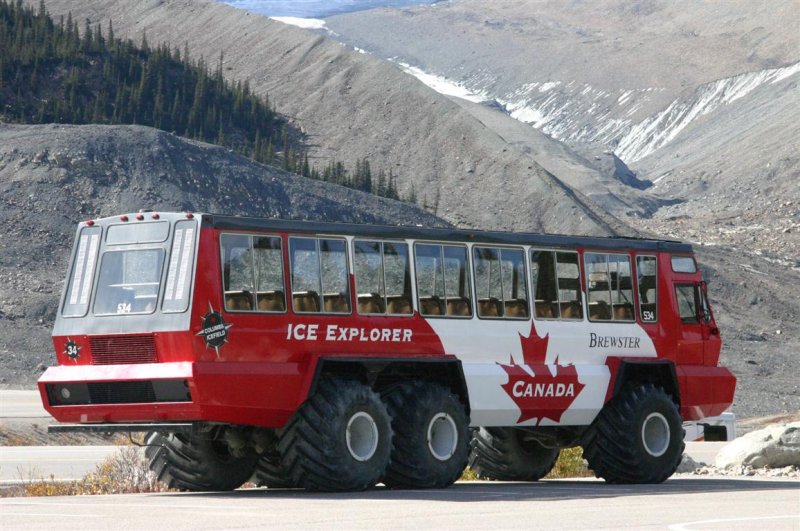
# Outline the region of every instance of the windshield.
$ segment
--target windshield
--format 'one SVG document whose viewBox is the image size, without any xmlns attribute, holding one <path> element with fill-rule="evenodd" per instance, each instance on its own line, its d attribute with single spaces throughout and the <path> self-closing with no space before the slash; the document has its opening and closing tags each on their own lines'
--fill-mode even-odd
<svg viewBox="0 0 800 531">
<path fill-rule="evenodd" d="M 165 253 L 163 249 L 137 249 L 135 250 L 109 251 L 103 254 L 99 274 L 94 310 L 95 315 L 141 313 L 152 313 L 156 307 Z"/>
</svg>

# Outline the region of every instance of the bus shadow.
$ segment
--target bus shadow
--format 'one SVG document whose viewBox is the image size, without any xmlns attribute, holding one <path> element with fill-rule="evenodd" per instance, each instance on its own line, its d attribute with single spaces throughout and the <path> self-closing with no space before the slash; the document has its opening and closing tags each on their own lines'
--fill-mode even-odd
<svg viewBox="0 0 800 531">
<path fill-rule="evenodd" d="M 712 478 L 677 478 L 655 485 L 611 485 L 599 480 L 546 480 L 534 483 L 496 482 L 479 481 L 458 483 L 446 489 L 389 489 L 381 486 L 367 491 L 338 493 L 312 492 L 296 489 L 253 488 L 224 493 L 182 493 L 181 496 L 209 498 L 263 499 L 355 500 L 416 500 L 462 502 L 501 501 L 538 501 L 575 499 L 591 497 L 596 498 L 622 498 L 630 496 L 683 494 L 690 493 L 747 492 L 794 489 L 800 489 L 800 482 L 795 481 Z"/>
</svg>

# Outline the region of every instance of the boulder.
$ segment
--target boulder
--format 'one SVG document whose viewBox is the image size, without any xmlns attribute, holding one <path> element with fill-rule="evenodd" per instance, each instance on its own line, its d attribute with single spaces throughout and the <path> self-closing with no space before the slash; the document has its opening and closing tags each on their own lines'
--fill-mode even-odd
<svg viewBox="0 0 800 531">
<path fill-rule="evenodd" d="M 755 468 L 776 468 L 790 466 L 800 466 L 800 422 L 774 425 L 747 434 L 733 441 L 721 449 L 716 458 L 716 467 L 729 469 L 740 466 L 749 466 Z"/>
</svg>

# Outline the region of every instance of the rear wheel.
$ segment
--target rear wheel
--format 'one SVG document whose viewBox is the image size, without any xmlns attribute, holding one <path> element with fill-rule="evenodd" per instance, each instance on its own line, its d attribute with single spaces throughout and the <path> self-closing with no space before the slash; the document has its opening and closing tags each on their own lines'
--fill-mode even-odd
<svg viewBox="0 0 800 531">
<path fill-rule="evenodd" d="M 673 474 L 679 465 L 684 449 L 682 422 L 678 409 L 672 398 L 661 389 L 648 383 L 629 390 L 615 397 L 604 406 L 583 441 L 584 455 L 595 474 L 610 483 L 661 483 Z"/>
<path fill-rule="evenodd" d="M 228 491 L 239 487 L 253 475 L 257 458 L 255 454 L 240 456 L 232 455 L 227 445 L 221 437 L 214 437 L 211 432 L 194 433 L 190 436 L 172 433 L 149 432 L 146 437 L 147 448 L 145 453 L 151 469 L 161 481 L 171 488 L 188 491 Z"/>
<path fill-rule="evenodd" d="M 388 486 L 404 488 L 442 488 L 450 485 L 460 477 L 466 465 L 469 449 L 468 418 L 463 404 L 449 389 L 437 384 L 421 382 L 408 382 L 393 387 L 383 394 L 390 415 L 395 435 L 390 464 L 383 482 Z"/>
<path fill-rule="evenodd" d="M 481 478 L 505 481 L 536 481 L 546 475 L 554 466 L 559 453 L 558 449 L 546 448 L 532 438 L 527 438 L 525 430 L 514 428 L 505 428 L 491 427 L 474 430 L 472 441 L 472 450 L 469 462 L 470 468 Z"/>
<path fill-rule="evenodd" d="M 331 491 L 364 490 L 376 484 L 384 474 L 390 458 L 392 435 L 389 416 L 381 399 L 370 387 L 355 381 L 331 379 L 321 381 L 314 395 L 297 411 L 287 427 L 281 431 L 278 448 L 290 484 L 312 490 Z"/>
</svg>

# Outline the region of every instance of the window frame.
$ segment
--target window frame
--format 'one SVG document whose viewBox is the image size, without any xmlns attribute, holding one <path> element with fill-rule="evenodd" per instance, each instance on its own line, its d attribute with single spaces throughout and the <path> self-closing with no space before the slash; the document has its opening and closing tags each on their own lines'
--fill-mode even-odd
<svg viewBox="0 0 800 531">
<path fill-rule="evenodd" d="M 159 308 L 159 300 L 161 300 L 165 282 L 165 263 L 169 254 L 164 247 L 155 247 L 151 246 L 143 247 L 122 247 L 120 248 L 116 247 L 105 249 L 98 254 L 95 276 L 98 283 L 92 282 L 91 311 L 92 316 L 97 317 L 104 317 L 126 315 L 153 315 Z M 115 253 L 138 252 L 143 252 L 160 250 L 161 254 L 160 260 L 161 266 L 158 277 L 158 288 L 156 292 L 155 301 L 152 311 L 128 312 L 98 313 L 96 309 L 97 299 L 101 288 L 99 284 L 104 259 L 108 255 Z"/>
<path fill-rule="evenodd" d="M 286 251 L 288 254 L 288 260 L 289 292 L 287 292 L 286 312 L 291 305 L 293 315 L 312 315 L 339 316 L 354 315 L 354 298 L 350 281 L 353 270 L 350 260 L 351 247 L 346 236 L 330 235 L 317 235 L 293 234 L 286 237 Z M 319 281 L 320 285 L 319 298 L 319 304 L 320 310 L 316 312 L 297 311 L 294 307 L 293 256 L 291 248 L 291 239 L 310 239 L 315 241 L 316 249 L 318 256 Z M 344 242 L 344 250 L 346 274 L 346 282 L 348 294 L 349 311 L 345 312 L 328 312 L 324 311 L 324 297 L 322 281 L 322 260 L 320 246 L 320 240 L 332 240 Z"/>
<path fill-rule="evenodd" d="M 497 245 L 476 243 L 471 246 L 470 258 L 473 262 L 472 271 L 472 275 L 474 294 L 474 315 L 480 319 L 484 319 L 494 321 L 529 321 L 531 318 L 530 291 L 528 287 L 529 282 L 527 269 L 526 248 L 524 247 Z M 476 249 L 492 249 L 500 251 L 498 254 L 498 262 L 500 265 L 500 290 L 503 315 L 493 316 L 481 316 L 479 310 L 478 287 L 478 282 L 475 264 L 475 253 Z M 520 251 L 522 254 L 522 266 L 523 268 L 522 277 L 525 284 L 525 291 L 527 307 L 527 317 L 507 317 L 505 307 L 506 302 L 504 294 L 502 272 L 502 250 Z"/>
<path fill-rule="evenodd" d="M 696 283 L 686 282 L 675 282 L 673 285 L 675 297 L 676 313 L 681 323 L 685 325 L 700 325 L 702 322 L 698 313 L 699 307 L 699 288 Z M 694 311 L 693 320 L 686 320 L 681 314 L 680 298 L 678 294 L 679 288 L 687 288 L 691 288 L 693 296 Z"/>
<path fill-rule="evenodd" d="M 658 270 L 659 272 L 658 256 L 654 254 L 635 254 L 636 276 L 636 285 L 637 295 L 636 299 L 639 307 L 638 310 L 638 319 L 641 323 L 648 324 L 658 323 L 659 315 L 660 314 L 658 306 L 659 296 L 659 281 Z M 640 264 L 640 259 L 652 259 L 655 269 L 654 277 L 655 279 L 654 287 L 655 293 L 655 302 L 645 304 L 653 304 L 655 308 L 655 318 L 652 320 L 644 320 L 643 311 L 642 291 L 639 278 Z"/>
<path fill-rule="evenodd" d="M 258 233 L 231 231 L 220 232 L 219 240 L 221 275 L 222 309 L 227 313 L 258 314 L 276 315 L 288 313 L 288 302 L 286 286 L 286 280 L 285 249 L 286 243 L 280 234 L 270 233 Z M 281 281 L 283 285 L 284 299 L 284 310 L 280 311 L 258 310 L 258 287 L 256 284 L 255 269 L 255 252 L 251 253 L 253 257 L 251 265 L 253 288 L 253 309 L 248 310 L 236 309 L 228 309 L 225 300 L 226 295 L 225 282 L 225 263 L 223 260 L 223 239 L 225 235 L 242 236 L 246 236 L 249 240 L 249 249 L 253 252 L 255 239 L 263 237 L 275 238 L 280 241 L 281 247 Z"/>
<path fill-rule="evenodd" d="M 96 290 L 95 279 L 98 274 L 104 237 L 102 226 L 83 226 L 78 233 L 74 249 L 63 295 L 63 302 L 60 309 L 60 316 L 67 319 L 86 317 L 93 308 Z M 70 296 L 75 288 L 75 275 L 79 266 L 81 267 L 78 288 L 80 290 L 85 288 L 85 281 L 89 281 L 87 300 L 85 304 L 78 302 L 74 304 L 70 304 Z M 79 264 L 81 237 L 86 236 L 86 246 L 83 264 Z M 85 306 L 82 313 L 66 314 L 67 306 Z M 93 245 L 92 233 L 96 233 L 95 245 Z M 85 271 L 91 260 L 91 272 Z M 80 302 L 80 293 L 76 291 L 76 296 Z M 93 247 L 93 257 L 88 254 L 92 252 Z"/>
<path fill-rule="evenodd" d="M 693 275 L 697 273 L 698 271 L 697 263 L 695 257 L 692 255 L 670 254 L 670 263 L 671 269 L 673 273 Z M 690 271 L 676 269 L 675 264 L 676 258 L 679 261 L 686 260 L 690 260 L 693 265 L 693 269 Z"/>
<path fill-rule="evenodd" d="M 171 238 L 168 253 L 168 257 L 165 263 L 166 267 L 164 281 L 163 296 L 160 295 L 160 309 L 162 314 L 175 314 L 186 313 L 191 308 L 193 299 L 194 286 L 197 264 L 197 248 L 200 237 L 200 230 L 197 223 L 193 220 L 189 219 L 183 219 L 175 222 L 171 229 Z M 167 301 L 167 293 L 172 255 L 175 250 L 174 246 L 176 234 L 178 230 L 184 230 L 184 238 L 186 229 L 180 227 L 183 225 L 190 225 L 193 232 L 193 241 L 189 253 L 189 257 L 187 276 L 185 281 L 188 285 L 188 291 L 183 309 L 179 310 L 165 309 L 164 307 Z M 179 248 L 178 255 L 182 254 L 183 250 Z M 175 273 L 180 275 L 179 271 Z"/>
<path fill-rule="evenodd" d="M 588 318 L 587 313 L 584 309 L 587 304 L 585 293 L 583 289 L 583 279 L 584 273 L 581 268 L 581 253 L 577 250 L 559 248 L 537 247 L 530 247 L 528 251 L 528 260 L 533 263 L 532 252 L 550 252 L 553 258 L 556 302 L 558 311 L 558 316 L 550 317 L 535 317 L 535 307 L 534 308 L 533 315 L 534 320 L 574 322 L 585 322 Z M 558 253 L 567 253 L 575 255 L 576 259 L 575 265 L 578 267 L 578 275 L 577 280 L 580 294 L 579 295 L 581 316 L 577 318 L 567 318 L 561 316 L 561 290 L 558 271 Z M 535 298 L 535 288 L 531 285 L 531 292 Z M 534 297 L 534 306 L 536 300 Z"/>
<path fill-rule="evenodd" d="M 584 281 L 582 286 L 586 295 L 586 305 L 587 309 L 586 314 L 587 320 L 592 323 L 626 323 L 628 324 L 637 322 L 636 311 L 636 297 L 634 293 L 633 266 L 633 261 L 629 253 L 621 252 L 598 251 L 592 250 L 584 250 L 583 255 Z M 606 271 L 607 275 L 610 319 L 602 319 L 592 318 L 589 309 L 590 302 L 589 297 L 589 269 L 587 263 L 588 255 L 601 256 L 605 256 Z M 627 260 L 631 285 L 630 289 L 631 297 L 630 303 L 633 309 L 631 318 L 627 319 L 616 319 L 614 309 L 614 296 L 613 284 L 611 274 L 611 256 L 625 257 Z M 617 272 L 617 293 L 621 292 L 620 285 L 619 269 Z"/>
<path fill-rule="evenodd" d="M 412 274 L 412 249 L 407 240 L 375 239 L 369 239 L 354 237 L 352 240 L 352 250 L 353 256 L 352 273 L 354 281 L 355 293 L 355 306 L 354 310 L 357 315 L 370 316 L 384 316 L 410 318 L 414 316 L 414 288 L 416 276 Z M 358 309 L 359 296 L 358 275 L 356 264 L 356 255 L 357 245 L 359 242 L 368 243 L 379 243 L 380 269 L 381 279 L 383 287 L 383 296 L 384 312 L 374 313 L 361 313 Z M 408 283 L 408 301 L 411 306 L 411 313 L 389 313 L 389 296 L 387 286 L 386 275 L 385 244 L 388 243 L 394 245 L 401 245 L 405 247 L 406 251 L 406 271 Z"/>
<path fill-rule="evenodd" d="M 472 283 L 472 269 L 470 261 L 471 250 L 469 245 L 457 243 L 448 243 L 436 241 L 423 241 L 415 240 L 413 246 L 413 278 L 414 299 L 417 305 L 416 309 L 421 317 L 425 319 L 449 319 L 466 320 L 473 319 L 477 314 L 475 304 L 475 300 Z M 439 258 L 441 262 L 441 267 L 439 270 L 442 275 L 444 297 L 445 313 L 440 315 L 426 314 L 422 314 L 422 304 L 420 300 L 419 273 L 417 266 L 417 245 L 436 246 L 440 248 Z M 461 249 L 465 251 L 465 257 L 464 284 L 467 292 L 467 296 L 469 304 L 470 315 L 466 316 L 456 315 L 448 315 L 446 310 L 448 298 L 444 250 L 445 247 Z"/>
</svg>

